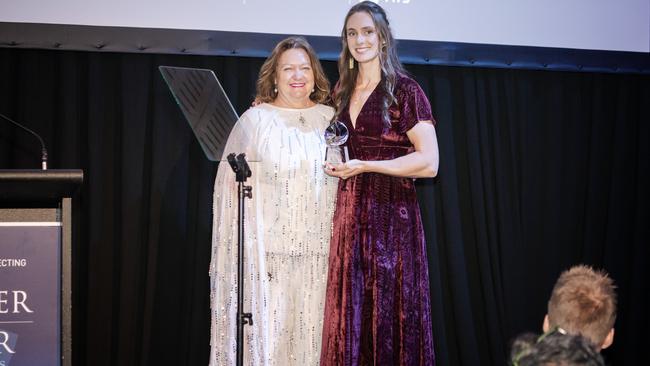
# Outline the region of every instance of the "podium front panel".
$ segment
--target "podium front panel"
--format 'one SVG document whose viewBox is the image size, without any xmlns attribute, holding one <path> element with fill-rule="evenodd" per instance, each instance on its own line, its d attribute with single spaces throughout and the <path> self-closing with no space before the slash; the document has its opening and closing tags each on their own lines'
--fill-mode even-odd
<svg viewBox="0 0 650 366">
<path fill-rule="evenodd" d="M 61 216 L 58 209 L 0 209 L 0 299 L 0 366 L 61 365 L 61 337 L 62 333 L 61 320 L 61 294 L 62 244 L 63 234 Z"/>
</svg>

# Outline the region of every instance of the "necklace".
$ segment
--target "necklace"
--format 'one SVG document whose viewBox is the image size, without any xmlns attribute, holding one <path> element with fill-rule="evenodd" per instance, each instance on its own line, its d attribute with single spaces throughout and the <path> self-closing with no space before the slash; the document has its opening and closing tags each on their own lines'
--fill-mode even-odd
<svg viewBox="0 0 650 366">
<path fill-rule="evenodd" d="M 304 125 L 306 122 L 306 120 L 302 114 L 302 112 L 301 111 L 298 119 L 298 121 L 302 124 Z"/>
</svg>

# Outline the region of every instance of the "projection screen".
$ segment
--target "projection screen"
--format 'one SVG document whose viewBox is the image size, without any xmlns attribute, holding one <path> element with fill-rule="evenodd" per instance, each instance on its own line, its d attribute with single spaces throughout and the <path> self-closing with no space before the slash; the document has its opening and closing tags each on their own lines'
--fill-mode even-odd
<svg viewBox="0 0 650 366">
<path fill-rule="evenodd" d="M 185 0 L 181 1 L 129 0 L 1 0 L 0 5 L 0 46 L 81 48 L 134 52 L 186 52 L 200 54 L 238 54 L 246 56 L 264 56 L 281 36 L 298 34 L 321 39 L 314 42 L 321 57 L 332 59 L 336 57 L 344 15 L 355 0 Z M 586 65 L 597 61 L 611 69 L 619 69 L 612 64 L 623 56 L 634 59 L 633 69 L 647 68 L 647 57 L 650 50 L 650 0 L 553 0 L 547 1 L 513 0 L 382 0 L 377 2 L 386 9 L 395 33 L 401 44 L 400 56 L 415 62 L 428 63 L 446 59 L 448 63 L 473 64 L 474 60 L 509 65 L 518 60 L 543 65 L 572 63 Z M 584 50 L 580 60 L 561 59 L 575 54 Z M 595 52 L 623 52 L 615 56 Z M 68 26 L 63 32 L 54 26 Z M 524 49 L 507 49 L 502 47 L 524 47 Z M 565 50 L 559 59 L 557 50 Z M 119 28 L 118 35 L 110 32 Z"/>
</svg>

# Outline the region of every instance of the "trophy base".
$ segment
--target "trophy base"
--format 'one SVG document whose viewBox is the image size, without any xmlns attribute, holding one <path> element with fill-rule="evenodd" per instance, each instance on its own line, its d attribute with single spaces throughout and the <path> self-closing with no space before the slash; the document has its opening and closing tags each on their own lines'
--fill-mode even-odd
<svg viewBox="0 0 650 366">
<path fill-rule="evenodd" d="M 325 154 L 325 162 L 331 164 L 341 164 L 346 162 L 350 160 L 348 151 L 347 146 L 337 146 L 333 147 L 327 147 Z"/>
</svg>

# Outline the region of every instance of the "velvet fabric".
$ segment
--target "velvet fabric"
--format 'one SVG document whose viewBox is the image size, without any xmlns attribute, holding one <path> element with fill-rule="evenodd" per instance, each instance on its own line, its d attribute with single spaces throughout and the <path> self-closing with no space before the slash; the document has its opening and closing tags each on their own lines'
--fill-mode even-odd
<svg viewBox="0 0 650 366">
<path fill-rule="evenodd" d="M 413 179 L 395 177 L 374 173 L 364 173 L 339 183 L 331 244 L 321 359 L 321 365 L 335 366 L 344 365 L 434 365 L 427 260 L 423 228 Z M 398 104 L 389 109 L 391 121 L 390 128 L 383 122 L 381 108 L 383 95 L 379 88 L 375 89 L 362 108 L 353 127 L 347 110 L 339 117 L 350 131 L 348 146 L 351 159 L 370 160 L 386 160 L 396 158 L 412 152 L 414 148 L 405 133 L 420 121 L 433 121 L 428 100 L 418 84 L 408 77 L 400 76 L 396 84 L 395 94 Z"/>
</svg>

